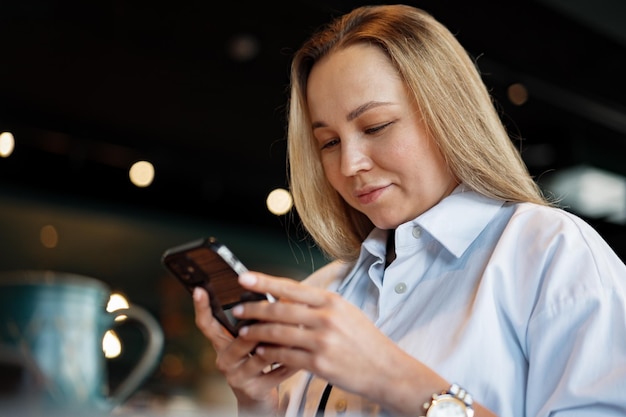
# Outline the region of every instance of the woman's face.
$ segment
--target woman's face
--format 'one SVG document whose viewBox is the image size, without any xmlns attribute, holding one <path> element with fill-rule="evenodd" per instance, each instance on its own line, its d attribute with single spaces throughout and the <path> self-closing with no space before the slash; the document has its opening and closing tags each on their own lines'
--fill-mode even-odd
<svg viewBox="0 0 626 417">
<path fill-rule="evenodd" d="M 315 138 L 320 149 L 321 159 L 326 177 L 348 204 L 367 215 L 374 225 L 383 229 L 391 229 L 418 216 L 433 206 L 452 191 L 457 184 L 438 149 L 424 127 L 416 105 L 409 96 L 404 84 L 384 53 L 376 47 L 363 44 L 357 44 L 332 53 L 315 64 L 308 79 L 307 96 Z"/>
</svg>

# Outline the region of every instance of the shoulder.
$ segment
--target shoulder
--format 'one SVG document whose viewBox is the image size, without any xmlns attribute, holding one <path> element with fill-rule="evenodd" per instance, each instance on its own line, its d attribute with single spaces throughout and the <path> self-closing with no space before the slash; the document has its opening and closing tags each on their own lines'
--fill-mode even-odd
<svg viewBox="0 0 626 417">
<path fill-rule="evenodd" d="M 338 260 L 334 260 L 325 265 L 314 272 L 302 281 L 304 284 L 316 287 L 329 289 L 337 285 L 348 273 L 354 265 L 353 263 L 342 262 Z"/>
<path fill-rule="evenodd" d="M 560 208 L 549 206 L 544 206 L 532 203 L 518 203 L 514 205 L 514 211 L 509 222 L 509 227 L 518 227 L 520 232 L 533 233 L 536 237 L 545 236 L 556 236 L 562 234 L 568 234 L 573 237 L 576 236 L 582 237 L 599 234 L 586 221 L 574 214 L 566 211 Z"/>
<path fill-rule="evenodd" d="M 609 275 L 617 275 L 615 270 L 622 274 L 626 270 L 626 266 L 604 238 L 587 222 L 576 215 L 559 208 L 528 203 L 520 203 L 514 205 L 514 211 L 505 230 L 505 235 L 516 242 L 515 246 L 522 250 L 524 254 L 536 264 L 541 264 L 540 260 L 545 261 L 544 266 L 548 263 L 552 263 L 558 259 L 565 260 L 570 267 L 576 269 L 578 276 L 585 269 L 589 274 L 593 269 L 599 277 L 605 277 Z"/>
</svg>

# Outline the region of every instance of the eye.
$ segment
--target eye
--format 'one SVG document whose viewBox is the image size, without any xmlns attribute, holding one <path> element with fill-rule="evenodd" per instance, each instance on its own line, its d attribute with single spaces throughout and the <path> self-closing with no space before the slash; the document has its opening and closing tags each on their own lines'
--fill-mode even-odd
<svg viewBox="0 0 626 417">
<path fill-rule="evenodd" d="M 373 135 L 378 133 L 382 131 L 393 123 L 394 122 L 387 122 L 382 124 L 371 127 L 365 129 L 364 132 L 369 135 Z"/>
<path fill-rule="evenodd" d="M 337 145 L 340 142 L 338 138 L 334 138 L 324 142 L 321 147 L 322 150 L 328 149 L 333 147 Z"/>
</svg>

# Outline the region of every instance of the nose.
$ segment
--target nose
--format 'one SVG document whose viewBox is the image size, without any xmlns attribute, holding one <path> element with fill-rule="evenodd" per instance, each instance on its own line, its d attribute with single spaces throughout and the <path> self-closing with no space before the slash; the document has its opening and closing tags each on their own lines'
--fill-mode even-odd
<svg viewBox="0 0 626 417">
<path fill-rule="evenodd" d="M 369 153 L 367 145 L 363 140 L 355 139 L 347 139 L 343 138 L 341 145 L 341 171 L 344 176 L 353 176 L 360 172 L 370 170 L 373 164 L 373 163 Z"/>
</svg>

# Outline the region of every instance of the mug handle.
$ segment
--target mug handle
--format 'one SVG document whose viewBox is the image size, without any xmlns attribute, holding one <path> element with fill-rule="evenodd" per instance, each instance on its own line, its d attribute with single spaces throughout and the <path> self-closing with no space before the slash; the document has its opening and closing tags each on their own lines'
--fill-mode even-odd
<svg viewBox="0 0 626 417">
<path fill-rule="evenodd" d="M 135 305 L 131 305 L 127 308 L 122 308 L 108 313 L 115 318 L 123 316 L 138 323 L 145 330 L 146 342 L 146 347 L 140 359 L 135 367 L 131 370 L 129 374 L 118 386 L 111 394 L 108 399 L 113 407 L 120 405 L 132 395 L 154 369 L 159 362 L 159 359 L 162 352 L 164 341 L 163 331 L 158 323 L 150 313 L 143 308 Z M 116 320 L 113 325 L 123 323 L 127 320 Z"/>
</svg>

